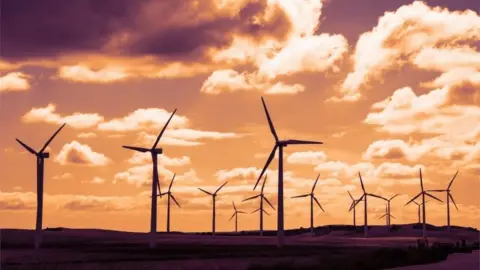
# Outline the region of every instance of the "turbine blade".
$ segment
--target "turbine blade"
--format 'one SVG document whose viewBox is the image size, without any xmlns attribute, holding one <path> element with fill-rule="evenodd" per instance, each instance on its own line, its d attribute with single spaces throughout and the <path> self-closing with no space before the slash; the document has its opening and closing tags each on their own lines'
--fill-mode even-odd
<svg viewBox="0 0 480 270">
<path fill-rule="evenodd" d="M 170 195 L 173 200 L 179 208 L 181 208 L 180 204 L 178 202 L 175 198 L 174 195 L 170 194 L 172 195 Z"/>
<path fill-rule="evenodd" d="M 386 216 L 388 214 L 384 214 L 377 219 L 380 219 Z"/>
<path fill-rule="evenodd" d="M 388 200 L 390 201 L 394 199 L 394 198 L 400 195 L 401 194 L 397 194 L 395 195 Z"/>
<path fill-rule="evenodd" d="M 167 127 L 169 123 L 173 117 L 177 110 L 178 109 L 175 109 L 164 126 L 161 131 L 157 137 L 155 142 L 152 148 L 153 149 L 155 149 L 160 139 Z"/>
<path fill-rule="evenodd" d="M 235 211 L 237 211 L 236 207 L 234 203 L 234 201 L 232 201 L 233 207 Z"/>
<path fill-rule="evenodd" d="M 423 180 L 422 175 L 421 168 L 419 168 L 420 176 L 421 191 L 423 192 L 424 190 L 423 184 Z"/>
<path fill-rule="evenodd" d="M 242 202 L 257 198 L 258 196 L 259 198 L 260 194 L 253 196 L 246 199 L 242 200 Z"/>
<path fill-rule="evenodd" d="M 266 182 L 267 178 L 267 174 L 265 174 L 265 176 L 262 186 L 261 190 L 261 194 L 263 194 L 264 189 Z"/>
<path fill-rule="evenodd" d="M 314 184 L 312 188 L 312 191 L 311 192 L 313 193 L 315 188 L 320 176 L 320 175 L 319 173 Z"/>
<path fill-rule="evenodd" d="M 300 145 L 317 144 L 323 144 L 323 142 L 315 141 L 301 140 L 289 139 L 291 140 L 286 140 L 285 143 L 288 144 Z"/>
<path fill-rule="evenodd" d="M 452 195 L 451 195 L 449 192 L 447 196 L 449 196 L 452 201 L 454 205 L 458 212 L 458 210 L 459 210 L 454 200 Z"/>
<path fill-rule="evenodd" d="M 266 210 L 262 209 L 263 211 L 266 215 L 270 215 Z"/>
<path fill-rule="evenodd" d="M 37 154 L 37 152 L 27 145 L 20 140 L 18 139 L 15 140 L 20 144 L 28 151 L 32 154 Z"/>
<path fill-rule="evenodd" d="M 219 187 L 215 192 L 214 194 L 216 194 L 229 182 L 227 181 Z"/>
<path fill-rule="evenodd" d="M 129 146 L 121 146 L 124 148 L 136 151 L 146 153 L 144 152 L 149 152 L 151 149 L 139 147 Z"/>
<path fill-rule="evenodd" d="M 353 197 L 349 191 L 347 191 L 349 195 L 353 202 L 354 201 L 355 201 Z"/>
<path fill-rule="evenodd" d="M 252 214 L 259 211 L 261 209 L 259 208 L 250 213 L 251 214 Z"/>
<path fill-rule="evenodd" d="M 389 216 L 395 219 L 396 219 L 393 215 L 389 214 Z"/>
<path fill-rule="evenodd" d="M 162 193 L 161 192 L 160 185 L 159 181 L 157 181 L 157 185 L 158 193 L 159 193 L 161 198 L 162 194 L 161 196 Z"/>
<path fill-rule="evenodd" d="M 426 195 L 438 201 L 443 202 L 443 201 L 436 197 L 426 192 L 425 191 L 425 195 Z"/>
<path fill-rule="evenodd" d="M 263 97 L 261 97 L 262 102 L 267 118 L 268 122 L 271 132 L 272 133 L 274 137 L 276 142 L 278 142 L 278 136 L 274 128 L 274 126 L 270 116 L 265 102 Z"/>
<path fill-rule="evenodd" d="M 266 197 L 263 197 L 263 199 L 273 208 L 271 209 L 277 210 L 275 208 Z"/>
<path fill-rule="evenodd" d="M 381 196 L 373 194 L 367 194 L 367 196 L 370 196 L 385 200 L 385 201 L 389 201 L 387 199 Z"/>
<path fill-rule="evenodd" d="M 323 208 L 319 202 L 316 197 L 313 196 L 314 201 L 315 201 L 322 211 L 325 212 Z"/>
<path fill-rule="evenodd" d="M 312 194 L 305 194 L 303 195 L 299 195 L 291 197 L 292 198 L 298 198 L 310 196 Z"/>
<path fill-rule="evenodd" d="M 365 194 L 365 189 L 362 178 L 360 172 L 358 173 L 361 184 L 362 189 L 364 192 Z"/>
<path fill-rule="evenodd" d="M 273 149 L 269 157 L 268 158 L 266 163 L 261 173 L 258 178 L 256 183 L 253 189 L 254 190 L 255 190 L 261 178 L 265 172 L 269 165 L 273 159 L 275 155 L 275 153 L 278 147 L 278 145 L 276 144 Z"/>
<path fill-rule="evenodd" d="M 450 188 L 457 175 L 459 171 L 457 169 L 457 171 L 450 182 L 447 188 L 449 191 L 450 189 Z"/>
<path fill-rule="evenodd" d="M 49 139 L 45 144 L 41 150 L 40 149 L 39 153 L 43 153 L 43 152 L 51 142 L 63 128 L 66 124 L 65 122 Z"/>
<path fill-rule="evenodd" d="M 231 220 L 236 214 L 236 212 L 234 212 L 234 213 L 229 220 L 230 222 Z"/>
<path fill-rule="evenodd" d="M 407 205 L 409 204 L 419 197 L 422 193 L 420 193 L 414 197 L 409 201 L 404 205 Z"/>
<path fill-rule="evenodd" d="M 209 195 L 213 196 L 213 194 L 203 189 L 199 188 L 198 187 L 199 190 Z"/>
<path fill-rule="evenodd" d="M 169 193 L 172 187 L 172 185 L 174 181 L 176 174 L 176 172 L 173 176 L 168 189 Z"/>
<path fill-rule="evenodd" d="M 246 212 L 242 211 L 237 211 L 237 213 L 244 214 L 248 214 Z"/>
<path fill-rule="evenodd" d="M 448 190 L 428 190 L 425 192 L 445 192 Z"/>
</svg>

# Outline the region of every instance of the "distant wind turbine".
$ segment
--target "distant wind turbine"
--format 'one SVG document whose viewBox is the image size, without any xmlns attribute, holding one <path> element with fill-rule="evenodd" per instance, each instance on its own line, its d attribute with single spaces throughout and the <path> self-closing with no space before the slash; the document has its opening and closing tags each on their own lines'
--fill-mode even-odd
<svg viewBox="0 0 480 270">
<path fill-rule="evenodd" d="M 33 154 L 37 157 L 37 205 L 36 226 L 34 238 L 34 246 L 36 250 L 40 247 L 42 240 L 42 233 L 43 211 L 43 195 L 44 173 L 44 160 L 50 157 L 49 152 L 44 152 L 48 146 L 56 136 L 62 129 L 66 124 L 64 123 L 47 141 L 41 149 L 37 152 L 32 148 L 17 138 L 16 137 L 16 141 L 24 147 L 28 151 Z"/>
<path fill-rule="evenodd" d="M 169 186 L 168 191 L 164 193 L 160 193 L 160 189 L 159 192 L 160 194 L 157 196 L 162 196 L 166 195 L 168 196 L 167 207 L 167 232 L 170 232 L 170 200 L 172 199 L 175 203 L 177 206 L 181 208 L 180 204 L 178 202 L 175 198 L 171 191 L 172 186 L 175 178 L 176 174 L 174 174 Z"/>
<path fill-rule="evenodd" d="M 387 208 L 386 215 L 387 213 L 386 218 L 386 225 L 389 226 L 391 225 L 390 217 L 396 218 L 391 215 L 391 213 L 390 202 L 396 197 L 401 194 L 397 194 L 393 196 L 389 199 L 387 199 Z"/>
<path fill-rule="evenodd" d="M 130 146 L 122 146 L 124 148 L 144 153 L 150 152 L 152 159 L 153 167 L 151 193 L 151 213 L 150 232 L 149 247 L 154 248 L 156 244 L 155 242 L 157 226 L 157 187 L 160 194 L 160 185 L 158 177 L 158 171 L 157 156 L 163 153 L 162 148 L 156 148 L 158 143 L 160 139 L 177 110 L 175 109 L 168 120 L 163 128 L 157 137 L 156 140 L 151 148 L 146 148 Z"/>
<path fill-rule="evenodd" d="M 379 198 L 384 200 L 388 200 L 385 198 L 371 193 L 367 193 L 364 186 L 362 178 L 360 172 L 358 173 L 361 184 L 362 190 L 363 190 L 363 194 L 360 198 L 354 205 L 353 207 L 355 207 L 357 203 L 363 199 L 364 203 L 364 237 L 368 237 L 368 225 L 367 206 L 367 197 L 369 196 Z"/>
<path fill-rule="evenodd" d="M 216 235 L 215 234 L 215 228 L 216 206 L 216 198 L 217 194 L 228 182 L 228 181 L 223 184 L 213 193 L 211 193 L 203 189 L 199 188 L 198 189 L 203 192 L 211 196 L 212 196 L 213 202 L 213 206 L 212 223 L 212 236 Z"/>
<path fill-rule="evenodd" d="M 452 191 L 450 189 L 459 171 L 457 171 L 451 180 L 446 190 L 429 190 L 427 191 L 436 192 L 446 192 L 447 196 L 447 203 L 446 201 L 447 207 L 447 222 L 448 230 L 451 231 L 450 218 L 450 198 L 458 212 L 458 210 L 459 210 L 450 192 Z"/>
<path fill-rule="evenodd" d="M 261 173 L 258 178 L 254 188 L 255 189 L 266 170 L 273 159 L 275 155 L 277 148 L 279 149 L 278 178 L 278 199 L 277 222 L 277 231 L 278 247 L 282 247 L 284 244 L 284 216 L 283 193 L 283 148 L 293 144 L 294 145 L 321 144 L 323 143 L 321 142 L 312 141 L 296 140 L 293 139 L 280 141 L 274 127 L 264 100 L 262 96 L 262 101 L 265 112 L 271 132 L 275 139 L 275 145 Z"/>
<path fill-rule="evenodd" d="M 232 202 L 234 210 L 234 213 L 229 220 L 230 221 L 234 216 L 235 218 L 235 232 L 238 232 L 238 214 L 246 214 L 246 212 L 240 211 L 237 210 L 235 205 L 233 201 Z"/>
<path fill-rule="evenodd" d="M 260 194 L 253 196 L 243 200 L 244 201 L 246 201 L 260 197 L 260 207 L 256 210 L 252 212 L 252 214 L 258 211 L 259 211 L 260 215 L 260 236 L 263 236 L 263 213 L 269 215 L 263 207 L 263 202 L 264 200 L 269 204 L 271 208 L 275 210 L 274 206 L 270 203 L 270 202 L 264 195 L 264 189 L 267 178 L 267 174 L 265 174 L 264 182 L 263 182 Z"/>
<path fill-rule="evenodd" d="M 418 203 L 415 201 L 412 202 L 415 203 L 417 206 L 418 223 L 419 225 L 421 222 L 421 209 L 422 203 Z M 427 201 L 429 200 L 425 201 L 425 203 L 429 202 Z"/>
<path fill-rule="evenodd" d="M 316 179 L 312 188 L 311 192 L 308 194 L 298 195 L 291 198 L 311 197 L 310 198 L 310 230 L 312 237 L 314 234 L 314 206 L 313 202 L 315 201 L 316 203 L 323 212 L 325 212 L 321 205 L 317 199 L 314 195 L 314 192 L 315 188 L 320 176 L 320 174 L 319 174 Z"/>
<path fill-rule="evenodd" d="M 443 201 L 436 197 L 428 193 L 424 190 L 423 183 L 421 168 L 419 170 L 420 174 L 420 178 L 421 192 L 414 197 L 409 201 L 405 204 L 407 205 L 414 201 L 416 199 L 421 195 L 422 197 L 422 208 L 423 220 L 422 237 L 425 238 L 426 236 L 426 221 L 425 196 L 426 195 L 432 198 L 441 202 L 443 202 Z"/>
<path fill-rule="evenodd" d="M 357 199 L 357 200 L 353 198 L 353 197 L 349 191 L 347 191 L 349 195 L 352 200 L 352 202 L 349 209 L 349 213 L 353 208 L 353 225 L 355 230 L 356 228 L 356 206 L 358 203 L 358 202 L 362 201 L 362 198 Z"/>
<path fill-rule="evenodd" d="M 388 204 L 386 204 L 385 207 L 385 214 L 378 218 L 379 219 L 380 219 L 384 217 L 386 218 L 386 225 L 389 226 L 390 218 L 391 217 L 393 217 L 395 220 L 395 217 L 391 215 L 389 211 Z"/>
</svg>

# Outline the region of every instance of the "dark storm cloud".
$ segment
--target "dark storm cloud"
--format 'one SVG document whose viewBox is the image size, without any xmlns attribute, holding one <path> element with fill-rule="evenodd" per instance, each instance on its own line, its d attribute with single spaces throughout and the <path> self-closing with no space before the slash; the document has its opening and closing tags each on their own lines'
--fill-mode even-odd
<svg viewBox="0 0 480 270">
<path fill-rule="evenodd" d="M 41 0 L 3 0 L 1 26 L 1 56 L 10 60 L 20 60 L 33 57 L 41 58 L 59 56 L 67 54 L 87 52 L 108 54 L 149 55 L 171 58 L 200 58 L 207 48 L 220 48 L 228 46 L 231 42 L 234 34 L 247 36 L 258 39 L 270 36 L 281 39 L 289 32 L 290 23 L 286 15 L 280 8 L 276 9 L 274 18 L 268 22 L 259 22 L 253 18 L 263 14 L 267 6 L 266 0 L 253 0 L 244 6 L 237 16 L 232 17 L 225 14 L 207 14 L 215 9 L 212 0 L 195 1 L 191 0 L 164 0 L 160 1 L 148 0 Z"/>
</svg>

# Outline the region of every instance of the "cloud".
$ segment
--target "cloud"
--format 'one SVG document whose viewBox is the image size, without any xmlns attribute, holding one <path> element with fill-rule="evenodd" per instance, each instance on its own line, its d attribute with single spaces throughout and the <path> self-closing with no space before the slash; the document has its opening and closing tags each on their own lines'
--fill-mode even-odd
<svg viewBox="0 0 480 270">
<path fill-rule="evenodd" d="M 91 147 L 85 144 L 82 144 L 76 141 L 71 141 L 73 142 L 68 143 L 63 146 L 55 160 L 58 163 L 62 165 L 72 164 L 94 166 L 104 166 L 112 162 L 111 160 L 102 153 L 98 153 L 92 150 Z"/>
<path fill-rule="evenodd" d="M 27 123 L 45 122 L 51 124 L 55 124 L 60 125 L 64 123 L 74 128 L 84 129 L 89 128 L 95 127 L 99 123 L 103 121 L 103 117 L 98 114 L 94 113 L 93 114 L 75 113 L 66 116 L 62 116 L 56 112 L 56 104 L 49 103 L 46 107 L 32 108 L 30 111 L 23 115 L 22 120 Z"/>
<path fill-rule="evenodd" d="M 104 131 L 115 131 L 119 132 L 124 131 L 128 131 L 146 129 L 151 129 L 160 130 L 165 124 L 171 115 L 172 114 L 164 109 L 154 108 L 148 108 L 146 109 L 138 109 L 133 112 L 122 118 L 118 118 L 103 122 L 98 125 L 98 129 Z M 169 128 L 176 128 L 185 126 L 189 121 L 187 117 L 183 116 L 174 115 L 169 125 Z"/>
<path fill-rule="evenodd" d="M 88 181 L 82 181 L 82 183 L 95 184 L 102 184 L 106 182 L 106 180 L 104 178 L 98 177 L 97 176 L 92 179 Z"/>
<path fill-rule="evenodd" d="M 6 211 L 11 210 L 15 211 L 22 210 L 32 210 L 36 208 L 36 194 L 32 192 L 4 192 L 0 191 L 0 209 Z"/>
<path fill-rule="evenodd" d="M 52 179 L 57 180 L 64 180 L 73 179 L 73 175 L 69 173 L 64 173 L 62 174 L 56 175 L 52 177 Z"/>
<path fill-rule="evenodd" d="M 0 93 L 5 92 L 9 92 L 24 91 L 29 89 L 30 85 L 28 79 L 31 77 L 21 72 L 11 72 L 7 74 L 6 75 L 0 76 Z"/>
<path fill-rule="evenodd" d="M 106 66 L 99 70 L 95 71 L 90 68 L 86 66 L 78 65 L 73 66 L 64 66 L 60 67 L 58 73 L 58 77 L 75 82 L 86 83 L 108 83 L 125 80 L 125 79 L 129 78 L 129 74 L 127 74 L 123 67 Z"/>
<path fill-rule="evenodd" d="M 218 94 L 227 92 L 248 91 L 262 92 L 266 94 L 281 94 L 292 95 L 305 91 L 305 86 L 298 84 L 288 84 L 277 80 L 281 77 L 291 76 L 299 73 L 326 72 L 331 70 L 335 72 L 339 71 L 338 65 L 348 51 L 347 41 L 342 35 L 316 34 L 316 30 L 319 25 L 322 6 L 322 1 L 289 1 L 279 0 L 278 4 L 292 21 L 292 30 L 285 41 L 266 40 L 258 45 L 239 38 L 235 39 L 231 46 L 222 51 L 218 52 L 217 57 L 223 59 L 227 58 L 234 62 L 238 62 L 244 59 L 244 63 L 249 67 L 240 72 L 232 68 L 219 69 L 213 72 L 202 85 L 201 92 L 208 94 Z"/>
<path fill-rule="evenodd" d="M 80 133 L 76 136 L 79 138 L 96 138 L 97 136 L 97 134 L 92 132 L 88 132 L 84 133 Z"/>
<path fill-rule="evenodd" d="M 190 157 L 186 156 L 184 156 L 177 158 L 171 158 L 164 154 L 158 156 L 158 163 L 164 166 L 183 166 L 191 164 L 191 162 Z M 148 153 L 144 153 L 134 152 L 133 154 L 127 161 L 129 164 L 136 165 L 151 164 L 152 162 L 151 155 Z"/>
<path fill-rule="evenodd" d="M 287 156 L 287 162 L 291 164 L 301 164 L 316 165 L 326 161 L 327 157 L 325 153 L 322 151 L 309 151 L 305 152 L 295 152 Z"/>
<path fill-rule="evenodd" d="M 354 63 L 354 70 L 348 74 L 340 90 L 342 97 L 337 100 L 356 101 L 361 97 L 360 90 L 363 85 L 370 83 L 374 80 L 381 77 L 386 71 L 401 67 L 409 63 L 421 68 L 429 69 L 433 68 L 437 69 L 441 66 L 447 69 L 471 64 L 474 60 L 466 61 L 464 55 L 473 53 L 471 49 L 466 49 L 465 44 L 473 43 L 479 38 L 480 34 L 477 30 L 480 26 L 480 18 L 477 13 L 471 10 L 461 11 L 452 11 L 439 7 L 431 7 L 420 1 L 416 1 L 410 4 L 402 6 L 393 12 L 387 12 L 378 20 L 378 24 L 370 31 L 362 34 L 357 43 L 352 59 Z M 434 55 L 438 57 L 428 57 Z M 463 57 L 458 57 L 461 53 Z"/>
</svg>

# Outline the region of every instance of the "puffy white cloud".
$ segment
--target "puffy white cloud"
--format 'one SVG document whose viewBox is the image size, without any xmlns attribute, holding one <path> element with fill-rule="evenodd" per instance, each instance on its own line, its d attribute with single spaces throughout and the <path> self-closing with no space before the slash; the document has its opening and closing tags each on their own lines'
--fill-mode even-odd
<svg viewBox="0 0 480 270">
<path fill-rule="evenodd" d="M 111 160 L 103 154 L 93 151 L 91 147 L 85 144 L 82 144 L 76 141 L 72 141 L 72 142 L 65 144 L 60 151 L 58 155 L 54 161 L 62 165 L 71 164 L 85 165 L 92 166 L 104 166 L 112 162 Z"/>
<path fill-rule="evenodd" d="M 103 117 L 96 113 L 74 113 L 70 115 L 63 116 L 55 112 L 56 110 L 56 104 L 49 103 L 46 107 L 32 108 L 30 111 L 23 115 L 22 120 L 27 123 L 44 122 L 51 124 L 57 124 L 59 125 L 65 123 L 71 127 L 80 129 L 91 128 L 95 126 L 99 123 L 103 121 Z"/>
<path fill-rule="evenodd" d="M 67 80 L 83 83 L 110 83 L 127 79 L 129 76 L 124 67 L 118 66 L 106 66 L 98 70 L 93 70 L 87 66 L 83 65 L 75 65 L 73 66 L 63 66 L 59 68 L 58 73 L 58 77 Z"/>
<path fill-rule="evenodd" d="M 301 164 L 316 165 L 321 163 L 327 160 L 327 158 L 326 154 L 322 151 L 309 151 L 305 152 L 295 152 L 287 156 L 287 162 L 291 164 Z"/>
<path fill-rule="evenodd" d="M 56 175 L 52 177 L 52 179 L 57 180 L 64 180 L 73 179 L 73 175 L 69 173 L 64 173 L 62 174 Z"/>
<path fill-rule="evenodd" d="M 11 72 L 7 74 L 6 75 L 0 76 L 0 93 L 5 92 L 24 91 L 29 89 L 30 88 L 30 84 L 28 80 L 31 77 L 21 72 Z"/>
<path fill-rule="evenodd" d="M 352 59 L 354 63 L 354 71 L 349 73 L 342 86 L 341 91 L 343 97 L 338 100 L 351 101 L 359 100 L 361 86 L 382 75 L 388 70 L 400 67 L 408 63 L 414 64 L 419 68 L 442 70 L 473 65 L 478 65 L 478 54 L 474 54 L 473 49 L 460 45 L 474 42 L 480 38 L 480 16 L 472 10 L 460 11 L 452 11 L 439 7 L 431 7 L 420 1 L 416 1 L 410 4 L 402 6 L 393 12 L 387 12 L 378 20 L 378 24 L 370 31 L 362 34 L 359 39 Z M 475 55 L 472 58 L 466 55 Z"/>
<path fill-rule="evenodd" d="M 93 184 L 102 184 L 106 182 L 106 180 L 104 178 L 98 177 L 97 176 L 92 179 L 88 181 L 82 181 L 82 183 Z"/>
<path fill-rule="evenodd" d="M 88 132 L 84 133 L 80 133 L 76 136 L 79 138 L 96 138 L 97 136 L 97 134 L 92 132 Z"/>
</svg>

